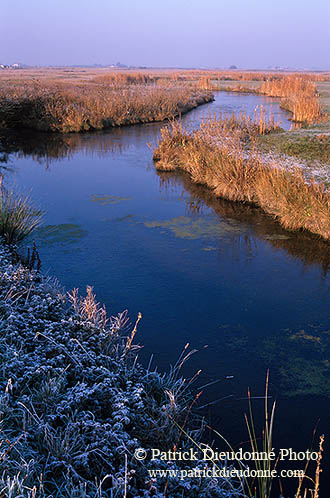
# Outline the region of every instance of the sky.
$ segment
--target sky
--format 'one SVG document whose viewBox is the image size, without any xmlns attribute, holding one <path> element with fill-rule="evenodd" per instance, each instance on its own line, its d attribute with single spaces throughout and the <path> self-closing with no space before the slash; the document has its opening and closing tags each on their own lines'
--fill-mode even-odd
<svg viewBox="0 0 330 498">
<path fill-rule="evenodd" d="M 241 69 L 264 68 L 275 66 L 312 69 L 330 69 L 330 0 L 147 0 L 0 0 L 0 62 L 5 64 L 20 63 L 31 65 L 87 65 L 100 64 L 104 65 L 120 63 L 135 66 L 162 67 L 191 67 L 224 68 L 234 65 Z"/>
</svg>

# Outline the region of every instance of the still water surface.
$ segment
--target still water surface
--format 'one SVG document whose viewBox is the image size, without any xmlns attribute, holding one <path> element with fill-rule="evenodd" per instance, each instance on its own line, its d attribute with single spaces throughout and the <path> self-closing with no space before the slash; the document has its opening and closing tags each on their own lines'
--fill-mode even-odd
<svg viewBox="0 0 330 498">
<path fill-rule="evenodd" d="M 243 419 L 247 406 L 246 396 L 248 386 L 256 397 L 263 396 L 266 371 L 270 368 L 270 394 L 277 404 L 274 447 L 307 450 L 315 425 L 320 418 L 317 434 L 328 431 L 330 417 L 330 398 L 329 247 L 311 237 L 287 232 L 258 209 L 212 198 L 208 190 L 192 184 L 186 176 L 179 174 L 157 174 L 152 161 L 152 150 L 147 144 L 155 144 L 162 124 L 150 124 L 81 135 L 46 135 L 22 133 L 6 139 L 12 171 L 10 177 L 18 189 L 31 192 L 32 200 L 46 212 L 43 227 L 34 235 L 43 265 L 43 271 L 56 276 L 67 289 L 79 286 L 81 293 L 89 283 L 99 299 L 113 315 L 127 308 L 133 321 L 140 310 L 143 316 L 137 338 L 144 347 L 140 353 L 140 360 L 147 365 L 153 353 L 153 365 L 164 371 L 175 362 L 186 343 L 199 350 L 185 365 L 183 373 L 189 377 L 202 368 L 196 387 L 217 381 L 203 390 L 202 405 L 224 398 L 201 412 L 211 424 L 237 447 L 248 438 Z M 290 126 L 287 114 L 279 108 L 278 102 L 258 96 L 219 93 L 215 102 L 196 109 L 182 118 L 186 127 L 196 127 L 206 113 L 218 110 L 230 112 L 244 111 L 252 115 L 256 106 L 263 104 L 287 130 Z M 264 400 L 254 399 L 256 423 L 262 424 Z"/>
</svg>

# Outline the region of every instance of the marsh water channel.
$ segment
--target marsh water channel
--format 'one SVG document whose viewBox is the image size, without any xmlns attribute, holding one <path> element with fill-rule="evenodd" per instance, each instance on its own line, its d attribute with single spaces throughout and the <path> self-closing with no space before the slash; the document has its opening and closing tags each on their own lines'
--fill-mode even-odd
<svg viewBox="0 0 330 498">
<path fill-rule="evenodd" d="M 255 207 L 214 199 L 207 189 L 191 183 L 188 177 L 175 173 L 157 174 L 152 159 L 152 150 L 163 122 L 85 134 L 57 135 L 22 132 L 1 134 L 9 170 L 6 181 L 14 184 L 17 190 L 30 193 L 33 203 L 45 211 L 44 222 L 34 235 L 44 272 L 56 277 L 67 290 L 78 287 L 83 294 L 87 285 L 92 285 L 99 301 L 105 304 L 109 314 L 115 314 L 127 308 L 133 323 L 139 311 L 144 315 L 135 341 L 143 345 L 138 357 L 147 366 L 153 354 L 151 365 L 163 372 L 176 362 L 186 343 L 198 350 L 183 366 L 182 374 L 189 378 L 198 370 L 203 370 L 192 387 L 197 391 L 203 386 L 199 413 L 236 448 L 249 448 L 244 416 L 248 408 L 247 389 L 251 388 L 257 429 L 260 433 L 264 417 L 265 373 L 270 370 L 270 401 L 277 401 L 273 448 L 291 448 L 295 451 L 310 449 L 314 429 L 317 425 L 316 436 L 324 432 L 329 438 L 330 400 L 329 246 L 305 234 L 294 234 L 286 231 Z M 199 107 L 183 117 L 184 126 L 196 127 L 207 112 L 221 111 L 254 113 L 256 105 L 262 105 L 281 121 L 284 128 L 289 129 L 288 114 L 280 109 L 277 101 L 254 95 L 219 93 L 213 103 Z M 207 437 L 214 447 L 223 449 L 224 445 L 212 432 Z M 323 478 L 329 483 L 329 461 L 325 456 Z M 298 481 L 290 479 L 289 489 L 294 489 Z M 293 468 L 302 468 L 305 462 L 294 462 Z"/>
</svg>

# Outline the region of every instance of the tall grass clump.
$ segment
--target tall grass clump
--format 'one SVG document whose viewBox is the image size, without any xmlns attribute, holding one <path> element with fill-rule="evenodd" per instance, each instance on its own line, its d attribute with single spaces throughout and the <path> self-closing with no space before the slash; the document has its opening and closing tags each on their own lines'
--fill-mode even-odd
<svg viewBox="0 0 330 498">
<path fill-rule="evenodd" d="M 13 192 L 15 191 L 5 189 L 0 178 L 0 235 L 8 245 L 16 244 L 30 234 L 33 230 L 39 226 L 42 218 L 42 213 L 30 205 L 30 201 L 28 197 L 23 197 Z"/>
<path fill-rule="evenodd" d="M 269 455 L 272 450 L 273 444 L 273 436 L 274 418 L 276 402 L 274 402 L 269 413 L 268 401 L 269 377 L 269 370 L 266 377 L 265 400 L 264 412 L 265 420 L 265 424 L 262 431 L 261 444 L 259 444 L 255 426 L 251 400 L 251 395 L 250 388 L 248 391 L 249 415 L 245 414 L 245 419 L 249 437 L 252 452 L 261 452 Z M 272 460 L 267 459 L 255 461 L 256 470 L 260 472 L 261 477 L 257 477 L 257 482 L 253 487 L 258 489 L 258 498 L 270 498 L 273 481 L 271 476 L 272 470 L 275 470 L 276 464 L 272 464 Z"/>
<path fill-rule="evenodd" d="M 252 405 L 252 399 L 250 389 L 248 389 L 248 397 L 249 413 L 245 415 L 245 420 L 248 432 L 249 440 L 252 452 L 270 455 L 273 450 L 274 424 L 275 418 L 276 400 L 269 407 L 269 371 L 267 371 L 266 380 L 264 408 L 264 426 L 259 436 L 256 429 Z M 264 459 L 255 461 L 255 466 L 258 473 L 256 478 L 251 481 L 247 487 L 248 495 L 252 498 L 270 498 L 275 495 L 272 491 L 279 459 L 274 460 Z M 309 461 L 305 464 L 305 468 L 301 470 L 301 474 L 298 478 L 298 486 L 293 498 L 307 498 L 307 496 L 314 498 L 319 498 L 319 478 L 322 471 L 321 464 L 323 449 L 324 435 L 320 435 L 320 439 L 318 457 L 316 464 L 314 479 L 307 474 Z M 282 483 L 280 483 L 281 495 L 283 494 Z"/>
<path fill-rule="evenodd" d="M 268 79 L 262 83 L 259 92 L 268 96 L 281 98 L 281 106 L 292 113 L 292 120 L 296 122 L 304 122 L 308 124 L 318 121 L 321 117 L 321 109 L 316 89 L 316 84 L 315 82 L 297 75 L 290 75 L 279 79 Z"/>
<path fill-rule="evenodd" d="M 190 132 L 185 131 L 178 125 L 162 129 L 160 142 L 154 153 L 156 168 L 161 171 L 171 171 L 178 169 L 186 171 L 194 182 L 208 186 L 216 196 L 236 201 L 250 202 L 259 206 L 267 213 L 275 217 L 285 228 L 293 230 L 305 229 L 326 239 L 330 240 L 330 196 L 325 186 L 316 183 L 301 170 L 288 171 L 274 160 L 266 160 L 259 154 L 254 141 L 257 128 L 243 120 L 222 119 L 211 121 L 211 124 L 204 125 L 198 130 Z"/>
<path fill-rule="evenodd" d="M 244 416 L 248 434 L 248 443 L 253 454 L 263 456 L 254 460 L 254 475 L 246 476 L 252 461 L 248 466 L 244 460 L 236 459 L 234 464 L 226 466 L 235 472 L 240 485 L 238 497 L 243 498 L 271 498 L 276 496 L 282 498 L 289 496 L 283 490 L 283 486 L 280 480 L 280 473 L 277 469 L 279 462 L 279 457 L 274 450 L 274 429 L 276 400 L 269 407 L 269 371 L 267 371 L 264 401 L 264 422 L 261 433 L 258 432 L 252 407 L 252 398 L 250 389 L 248 389 L 248 413 Z M 293 498 L 319 498 L 321 466 L 323 454 L 324 435 L 320 435 L 318 457 L 316 463 L 314 479 L 307 474 L 310 461 L 305 462 L 304 469 L 297 469 L 298 486 Z M 210 444 L 201 443 L 185 432 L 184 426 L 175 423 L 183 434 L 202 452 L 212 451 Z M 228 440 L 219 432 L 208 424 L 208 429 L 218 437 L 221 442 L 225 444 L 225 449 L 235 455 L 235 450 Z M 218 460 L 212 458 L 208 459 L 215 469 L 222 471 Z M 273 490 L 274 484 L 279 479 L 280 494 Z M 236 497 L 237 488 L 232 487 L 231 491 Z M 228 485 L 232 486 L 232 481 L 228 479 Z"/>
</svg>

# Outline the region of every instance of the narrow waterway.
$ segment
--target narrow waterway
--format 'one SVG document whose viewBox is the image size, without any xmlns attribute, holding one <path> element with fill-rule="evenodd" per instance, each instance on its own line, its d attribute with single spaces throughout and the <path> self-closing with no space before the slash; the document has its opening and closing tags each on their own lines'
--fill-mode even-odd
<svg viewBox="0 0 330 498">
<path fill-rule="evenodd" d="M 105 304 L 111 315 L 128 308 L 132 322 L 140 310 L 143 316 L 136 340 L 144 346 L 140 353 L 140 360 L 147 366 L 152 355 L 152 365 L 164 370 L 175 363 L 186 342 L 199 351 L 183 367 L 182 374 L 188 377 L 202 370 L 194 385 L 196 392 L 205 385 L 200 405 L 211 404 L 199 412 L 236 447 L 248 439 L 244 419 L 248 406 L 246 398 L 248 386 L 252 392 L 256 424 L 261 430 L 266 372 L 270 370 L 270 400 L 277 400 L 274 447 L 304 450 L 310 447 L 313 430 L 318 422 L 317 435 L 328 430 L 330 418 L 330 397 L 329 246 L 307 235 L 288 233 L 257 208 L 214 199 L 206 189 L 192 184 L 186 176 L 179 174 L 157 174 L 152 161 L 152 147 L 156 142 L 162 124 L 157 123 L 80 135 L 49 135 L 26 132 L 11 134 L 1 137 L 7 153 L 8 180 L 20 191 L 29 192 L 35 204 L 45 211 L 44 224 L 34 235 L 42 263 L 43 271 L 55 276 L 67 290 L 78 286 L 82 294 L 87 285 L 92 285 L 99 301 Z M 219 93 L 213 103 L 205 105 L 184 116 L 184 126 L 195 127 L 208 112 L 245 112 L 253 116 L 256 106 L 263 105 L 285 129 L 289 128 L 288 114 L 281 110 L 278 102 L 260 96 Z"/>
</svg>

